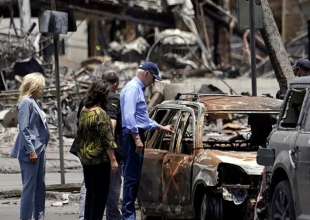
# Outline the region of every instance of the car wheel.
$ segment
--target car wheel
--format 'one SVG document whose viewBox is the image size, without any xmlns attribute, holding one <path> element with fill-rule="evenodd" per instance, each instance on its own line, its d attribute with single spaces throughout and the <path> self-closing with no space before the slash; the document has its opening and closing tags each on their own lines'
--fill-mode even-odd
<svg viewBox="0 0 310 220">
<path fill-rule="evenodd" d="M 294 202 L 292 198 L 291 190 L 289 184 L 290 183 L 286 180 L 279 182 L 276 186 L 272 196 L 271 212 L 271 216 L 273 220 L 287 220 L 285 219 L 291 220 L 295 220 L 295 213 Z"/>
<path fill-rule="evenodd" d="M 214 195 L 209 195 L 205 193 L 202 199 L 200 206 L 200 214 L 199 219 L 202 220 L 222 220 L 223 218 L 223 209 L 222 198 L 218 196 Z"/>
</svg>

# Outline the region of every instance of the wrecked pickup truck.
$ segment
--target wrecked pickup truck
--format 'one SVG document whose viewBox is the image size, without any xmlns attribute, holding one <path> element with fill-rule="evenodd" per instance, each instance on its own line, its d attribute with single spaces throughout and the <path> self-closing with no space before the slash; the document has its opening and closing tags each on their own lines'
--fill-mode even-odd
<svg viewBox="0 0 310 220">
<path fill-rule="evenodd" d="M 256 163 L 256 154 L 258 147 L 264 145 L 274 122 L 274 117 L 280 110 L 281 101 L 272 98 L 264 97 L 234 96 L 222 95 L 178 94 L 176 100 L 166 101 L 154 108 L 151 112 L 151 116 L 154 120 L 163 125 L 172 124 L 175 130 L 174 134 L 163 133 L 159 130 L 149 131 L 146 136 L 146 144 L 143 167 L 138 196 L 141 207 L 142 219 L 147 219 L 151 217 L 162 217 L 174 219 L 210 219 L 214 220 L 231 219 L 232 214 L 237 219 L 252 219 L 255 202 L 259 189 L 263 167 Z"/>
</svg>

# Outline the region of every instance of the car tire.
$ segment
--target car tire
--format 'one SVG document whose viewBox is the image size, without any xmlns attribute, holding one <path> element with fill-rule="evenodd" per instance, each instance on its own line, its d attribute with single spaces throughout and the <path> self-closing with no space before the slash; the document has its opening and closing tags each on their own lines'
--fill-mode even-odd
<svg viewBox="0 0 310 220">
<path fill-rule="evenodd" d="M 294 202 L 293 200 L 289 182 L 286 180 L 279 182 L 276 186 L 274 191 L 272 195 L 271 212 L 271 219 L 277 220 L 278 219 L 287 219 L 294 220 L 296 219 L 295 214 Z"/>
<path fill-rule="evenodd" d="M 200 204 L 199 215 L 197 219 L 202 220 L 223 220 L 223 203 L 222 198 L 216 195 L 210 195 L 206 193 L 205 193 L 202 199 Z"/>
</svg>

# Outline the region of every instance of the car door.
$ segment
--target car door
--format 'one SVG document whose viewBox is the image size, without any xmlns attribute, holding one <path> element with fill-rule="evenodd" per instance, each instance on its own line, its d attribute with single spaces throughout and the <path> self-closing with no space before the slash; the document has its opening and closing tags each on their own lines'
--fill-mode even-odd
<svg viewBox="0 0 310 220">
<path fill-rule="evenodd" d="M 307 97 L 304 102 L 304 106 L 301 112 L 303 113 L 302 123 L 301 128 L 296 141 L 294 151 L 295 173 L 296 177 L 297 187 L 298 196 L 297 197 L 301 213 L 300 213 L 303 217 L 303 219 L 310 219 L 310 193 L 309 189 L 310 185 L 310 114 L 309 109 L 310 111 L 310 102 L 309 91 Z"/>
<path fill-rule="evenodd" d="M 181 113 L 177 123 L 173 137 L 173 144 L 172 144 L 169 152 L 165 156 L 163 162 L 163 192 L 162 197 L 164 206 L 170 213 L 176 217 L 180 215 L 184 217 L 189 216 L 192 211 L 191 200 L 191 183 L 193 155 L 193 151 L 195 144 L 195 118 L 194 111 L 190 108 L 184 108 Z"/>
<path fill-rule="evenodd" d="M 160 212 L 157 209 L 162 200 L 162 181 L 161 177 L 162 173 L 162 165 L 164 157 L 168 151 L 172 142 L 173 138 L 171 134 L 165 133 L 159 130 L 154 130 L 147 133 L 146 146 L 144 153 L 144 159 L 138 195 L 139 200 L 144 208 L 148 209 L 152 209 L 155 214 L 156 211 Z M 175 125 L 180 113 L 179 109 L 158 109 L 153 115 L 153 119 L 159 123 L 163 125 L 171 124 Z"/>
</svg>

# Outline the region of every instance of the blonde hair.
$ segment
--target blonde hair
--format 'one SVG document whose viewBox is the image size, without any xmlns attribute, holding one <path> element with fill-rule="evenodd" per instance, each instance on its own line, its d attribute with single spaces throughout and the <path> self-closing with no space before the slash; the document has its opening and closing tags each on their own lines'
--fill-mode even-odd
<svg viewBox="0 0 310 220">
<path fill-rule="evenodd" d="M 19 101 L 26 97 L 32 97 L 37 98 L 40 91 L 44 89 L 45 85 L 45 79 L 43 75 L 39 73 L 31 73 L 24 76 L 24 77 L 21 85 L 19 89 L 20 93 L 19 97 Z"/>
</svg>

